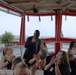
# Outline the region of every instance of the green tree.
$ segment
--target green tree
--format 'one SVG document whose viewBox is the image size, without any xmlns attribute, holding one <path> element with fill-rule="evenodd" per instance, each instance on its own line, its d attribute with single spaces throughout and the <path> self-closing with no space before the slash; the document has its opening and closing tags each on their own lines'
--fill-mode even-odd
<svg viewBox="0 0 76 75">
<path fill-rule="evenodd" d="M 5 32 L 1 37 L 1 43 L 4 43 L 11 42 L 14 38 L 13 34 L 9 32 Z"/>
</svg>

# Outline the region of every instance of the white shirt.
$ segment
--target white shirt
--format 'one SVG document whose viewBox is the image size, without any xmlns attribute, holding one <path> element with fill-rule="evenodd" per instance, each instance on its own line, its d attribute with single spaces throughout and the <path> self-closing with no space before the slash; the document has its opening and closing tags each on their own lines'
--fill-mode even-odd
<svg viewBox="0 0 76 75">
<path fill-rule="evenodd" d="M 71 49 L 70 54 L 75 55 L 76 55 L 76 50 L 72 50 Z"/>
<path fill-rule="evenodd" d="M 73 55 L 74 58 L 76 58 L 76 50 L 71 50 L 70 54 Z"/>
</svg>

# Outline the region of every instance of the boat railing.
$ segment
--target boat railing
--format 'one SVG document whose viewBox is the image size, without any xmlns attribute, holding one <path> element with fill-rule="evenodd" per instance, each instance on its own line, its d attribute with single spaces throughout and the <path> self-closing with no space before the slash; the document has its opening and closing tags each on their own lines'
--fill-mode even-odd
<svg viewBox="0 0 76 75">
<path fill-rule="evenodd" d="M 13 54 L 17 57 L 19 56 L 23 56 L 24 49 L 25 51 L 24 45 L 18 45 L 17 44 L 10 46 L 6 46 L 7 47 L 11 48 L 13 50 Z M 5 45 L 2 44 L 2 46 L 0 46 L 0 59 L 2 57 L 3 49 L 5 48 Z"/>
</svg>

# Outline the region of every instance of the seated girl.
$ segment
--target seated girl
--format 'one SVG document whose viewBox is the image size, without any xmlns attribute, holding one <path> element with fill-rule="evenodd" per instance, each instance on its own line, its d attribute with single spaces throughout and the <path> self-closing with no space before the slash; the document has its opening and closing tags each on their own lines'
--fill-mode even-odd
<svg viewBox="0 0 76 75">
<path fill-rule="evenodd" d="M 41 41 L 40 50 L 44 50 L 47 51 L 48 54 L 48 50 L 45 42 L 44 39 L 41 39 Z"/>
<path fill-rule="evenodd" d="M 70 60 L 75 60 L 76 58 L 76 41 L 71 41 L 68 51 L 69 56 Z"/>
<path fill-rule="evenodd" d="M 13 52 L 11 48 L 5 48 L 3 51 L 3 55 L 1 59 L 2 66 L 0 67 L 3 68 L 11 69 L 12 64 L 12 60 L 15 59 L 15 55 L 14 57 Z"/>
<path fill-rule="evenodd" d="M 67 52 L 61 51 L 57 53 L 56 56 L 53 56 L 50 61 L 49 64 L 46 65 L 44 71 L 45 69 L 45 75 L 69 75 L 70 74 L 69 63 L 68 57 L 66 53 Z"/>
<path fill-rule="evenodd" d="M 44 69 L 46 63 L 46 59 L 47 53 L 45 50 L 41 50 L 38 54 L 34 54 L 34 56 L 29 62 L 29 64 L 33 66 L 33 65 L 37 65 L 36 66 L 37 69 L 42 70 Z"/>
</svg>

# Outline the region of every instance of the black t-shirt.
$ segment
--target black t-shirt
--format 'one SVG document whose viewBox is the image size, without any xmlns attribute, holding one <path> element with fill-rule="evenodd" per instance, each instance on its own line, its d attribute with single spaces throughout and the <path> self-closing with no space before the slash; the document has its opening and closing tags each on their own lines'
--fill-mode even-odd
<svg viewBox="0 0 76 75">
<path fill-rule="evenodd" d="M 10 69 L 11 69 L 12 65 L 12 61 L 8 63 L 5 68 Z M 6 59 L 5 62 L 7 61 Z"/>
</svg>

